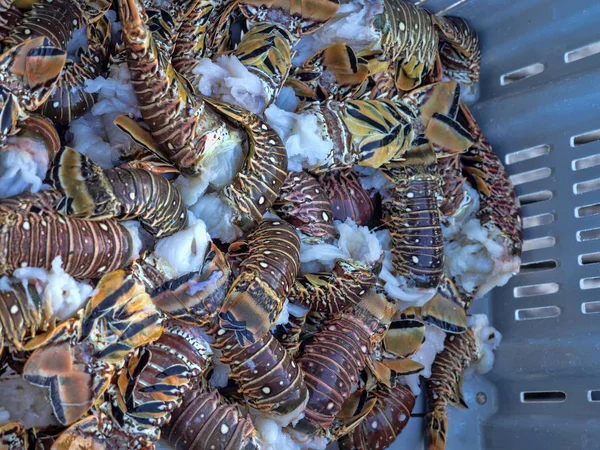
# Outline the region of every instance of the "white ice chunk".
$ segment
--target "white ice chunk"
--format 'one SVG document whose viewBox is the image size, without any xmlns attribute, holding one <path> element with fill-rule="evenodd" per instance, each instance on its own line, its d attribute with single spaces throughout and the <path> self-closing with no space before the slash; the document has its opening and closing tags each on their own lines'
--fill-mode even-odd
<svg viewBox="0 0 600 450">
<path fill-rule="evenodd" d="M 294 112 L 296 109 L 300 101 L 298 97 L 295 94 L 293 89 L 285 85 L 281 90 L 279 94 L 275 103 L 276 106 L 281 109 L 290 112 Z"/>
<path fill-rule="evenodd" d="M 17 374 L 12 373 L 8 375 L 3 375 L 0 379 L 0 396 L 4 410 L 2 414 L 4 421 L 0 421 L 0 426 L 13 421 L 24 423 L 25 428 L 38 427 L 42 428 L 47 426 L 59 424 L 53 413 L 51 405 L 49 401 L 49 392 L 48 388 L 35 386 L 30 383 Z"/>
<path fill-rule="evenodd" d="M 383 12 L 383 0 L 359 0 L 350 2 L 343 2 L 334 17 L 320 29 L 302 38 L 293 49 L 297 52 L 292 61 L 294 65 L 298 66 L 319 51 L 334 43 L 348 43 L 356 52 L 369 48 L 377 48 L 380 37 L 370 24 L 375 15 Z"/>
<path fill-rule="evenodd" d="M 384 200 L 391 197 L 390 191 L 393 187 L 393 183 L 389 181 L 379 169 L 363 166 L 357 166 L 352 169 L 360 174 L 359 179 L 362 187 L 370 192 L 371 196 L 374 196 L 378 192 Z"/>
<path fill-rule="evenodd" d="M 222 55 L 215 62 L 208 58 L 202 58 L 193 70 L 193 74 L 198 75 L 197 88 L 203 95 L 219 99 L 229 103 L 237 105 L 257 114 L 263 113 L 266 105 L 266 96 L 263 85 L 258 77 L 252 73 L 233 55 Z"/>
<path fill-rule="evenodd" d="M 476 338 L 477 346 L 477 354 L 478 358 L 476 362 L 472 363 L 467 372 L 469 374 L 475 373 L 484 374 L 492 369 L 495 359 L 494 352 L 500 344 L 503 336 L 495 328 L 490 325 L 487 315 L 483 314 L 475 314 L 468 317 L 468 325 L 473 331 Z"/>
<path fill-rule="evenodd" d="M 227 243 L 232 242 L 242 235 L 241 230 L 232 223 L 233 216 L 233 212 L 232 208 L 220 199 L 215 192 L 204 196 L 195 204 L 190 208 L 196 217 L 205 222 L 208 232 L 212 238 L 220 240 Z"/>
<path fill-rule="evenodd" d="M 365 226 L 359 226 L 349 218 L 345 222 L 333 221 L 339 233 L 339 239 L 332 244 L 307 244 L 303 242 L 301 236 L 301 252 L 300 257 L 302 273 L 309 273 L 332 270 L 336 259 L 343 258 L 366 262 L 374 262 L 379 259 L 383 251 L 379 241 L 375 233 L 370 230 Z"/>
<path fill-rule="evenodd" d="M 49 164 L 49 157 L 47 148 L 39 142 L 30 138 L 11 136 L 7 141 L 7 146 L 0 151 L 0 198 L 6 198 L 28 191 L 35 193 L 48 187 L 43 183 Z"/>
<path fill-rule="evenodd" d="M 71 122 L 69 129 L 72 135 L 71 145 L 78 151 L 91 159 L 101 167 L 105 169 L 113 168 L 119 158 L 119 152 L 112 148 L 109 142 L 104 127 L 104 123 L 101 117 L 94 116 L 90 111 L 81 117 Z"/>
<path fill-rule="evenodd" d="M 329 154 L 333 147 L 333 142 L 323 137 L 315 115 L 308 113 L 298 114 L 286 111 L 275 105 L 272 105 L 264 111 L 268 124 L 279 134 L 285 146 L 288 157 L 288 171 L 300 171 L 304 168 L 309 168 L 321 165 L 327 159 Z"/>
<path fill-rule="evenodd" d="M 13 278 L 21 280 L 24 285 L 31 279 L 35 279 L 40 281 L 43 287 L 43 296 L 51 315 L 61 321 L 72 317 L 76 311 L 83 307 L 88 298 L 92 295 L 94 288 L 87 283 L 77 281 L 63 270 L 61 257 L 57 255 L 52 262 L 50 271 L 35 267 L 20 268 L 14 271 Z"/>
<path fill-rule="evenodd" d="M 200 219 L 191 226 L 172 235 L 159 240 L 155 249 L 155 253 L 162 258 L 177 271 L 175 276 L 180 276 L 198 270 L 203 262 L 210 239 L 205 223 Z"/>
<path fill-rule="evenodd" d="M 261 450 L 324 450 L 327 445 L 327 439 L 320 437 L 309 437 L 293 430 L 288 430 L 295 435 L 295 440 L 292 435 L 287 433 L 287 429 L 282 428 L 280 424 L 262 415 L 253 416 L 253 422 L 258 433 L 257 438 Z"/>
</svg>

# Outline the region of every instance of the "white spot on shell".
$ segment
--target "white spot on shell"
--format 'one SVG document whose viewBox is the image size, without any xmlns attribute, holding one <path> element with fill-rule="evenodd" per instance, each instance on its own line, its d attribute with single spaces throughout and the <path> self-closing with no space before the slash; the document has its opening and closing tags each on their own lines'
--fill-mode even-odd
<svg viewBox="0 0 600 450">
<path fill-rule="evenodd" d="M 419 260 L 417 256 L 412 256 L 412 260 L 415 264 L 419 262 Z"/>
<path fill-rule="evenodd" d="M 12 314 L 16 314 L 19 310 L 17 306 L 18 305 L 13 305 L 12 307 L 11 305 L 10 312 Z"/>
<path fill-rule="evenodd" d="M 227 434 L 229 430 L 229 428 L 226 424 L 222 424 L 220 428 L 221 435 L 222 434 Z"/>
<path fill-rule="evenodd" d="M 262 388 L 262 392 L 266 394 L 269 394 L 271 391 L 272 390 L 268 387 L 266 386 Z"/>
</svg>

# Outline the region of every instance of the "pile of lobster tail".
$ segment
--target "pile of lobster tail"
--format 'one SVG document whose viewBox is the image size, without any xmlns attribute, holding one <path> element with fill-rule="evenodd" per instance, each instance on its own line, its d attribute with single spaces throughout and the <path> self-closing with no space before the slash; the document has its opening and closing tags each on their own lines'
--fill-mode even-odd
<svg viewBox="0 0 600 450">
<path fill-rule="evenodd" d="M 479 36 L 463 18 L 437 15 L 408 1 L 267 0 L 0 0 L 0 399 L 0 449 L 189 450 L 322 450 L 336 442 L 340 449 L 381 450 L 409 437 L 403 432 L 421 395 L 427 398 L 424 433 L 429 450 L 443 450 L 452 437 L 452 406 L 467 407 L 461 388 L 468 368 L 481 374 L 489 369 L 501 337 L 484 315 L 470 313 L 470 305 L 519 270 L 523 231 L 519 200 L 506 170 L 467 105 L 464 91 L 477 92 L 482 62 Z"/>
</svg>

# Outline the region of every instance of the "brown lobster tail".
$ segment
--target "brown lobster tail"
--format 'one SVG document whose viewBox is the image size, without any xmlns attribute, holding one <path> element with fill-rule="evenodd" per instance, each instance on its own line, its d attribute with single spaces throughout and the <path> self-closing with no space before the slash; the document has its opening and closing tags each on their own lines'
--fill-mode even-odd
<svg viewBox="0 0 600 450">
<path fill-rule="evenodd" d="M 353 260 L 337 260 L 333 271 L 329 273 L 306 274 L 297 278 L 288 296 L 289 300 L 306 308 L 313 312 L 336 314 L 341 312 L 348 307 L 352 307 L 359 303 L 361 296 L 376 284 L 381 267 L 379 263 L 371 264 Z"/>
<path fill-rule="evenodd" d="M 224 329 L 234 331 L 240 345 L 244 346 L 255 342 L 269 332 L 281 312 L 285 299 L 289 292 L 299 269 L 300 249 L 300 242 L 294 228 L 285 221 L 266 218 L 247 238 L 248 255 L 239 268 L 241 273 L 235 280 L 219 313 L 220 326 Z M 238 247 L 235 242 L 232 247 Z"/>
<path fill-rule="evenodd" d="M 231 182 L 220 194 L 228 204 L 235 209 L 234 223 L 246 232 L 252 230 L 261 220 L 265 213 L 273 204 L 277 198 L 287 175 L 287 168 L 288 160 L 287 153 L 279 135 L 259 117 L 239 107 L 205 97 L 205 101 L 232 120 L 242 125 L 247 134 L 249 147 L 248 156 L 241 169 Z"/>
<path fill-rule="evenodd" d="M 344 221 L 349 218 L 361 226 L 366 226 L 374 214 L 374 204 L 369 194 L 361 185 L 358 176 L 351 170 L 337 171 L 321 176 L 319 180 L 328 196 L 330 201 L 334 219 Z"/>
<path fill-rule="evenodd" d="M 17 24 L 23 19 L 23 12 L 18 8 L 11 4 L 10 0 L 4 7 L 0 7 L 0 39 L 2 40 L 8 36 L 15 26 Z"/>
<path fill-rule="evenodd" d="M 0 205 L 0 275 L 11 275 L 16 268 L 31 266 L 49 269 L 54 258 L 58 256 L 62 257 L 63 269 L 73 277 L 82 279 L 99 278 L 104 274 L 127 265 L 132 255 L 132 238 L 128 231 L 114 220 L 107 220 L 94 222 L 62 216 L 50 210 L 41 208 L 34 202 L 27 204 L 21 200 L 4 200 Z"/>
<path fill-rule="evenodd" d="M 338 234 L 333 224 L 334 214 L 326 192 L 316 178 L 308 173 L 304 172 L 290 172 L 283 185 L 277 200 L 273 205 L 276 212 L 283 218 L 307 236 L 303 241 L 309 243 L 316 243 L 320 242 L 331 243 Z"/>
<path fill-rule="evenodd" d="M 50 312 L 44 306 L 40 290 L 35 283 L 30 282 L 25 286 L 19 282 L 11 283 L 10 291 L 0 291 L 0 355 L 4 340 L 11 344 L 16 350 L 20 350 L 27 335 L 35 337 L 36 331 L 44 331 L 50 324 Z"/>
<path fill-rule="evenodd" d="M 463 172 L 467 178 L 480 195 L 480 208 L 477 215 L 481 222 L 482 226 L 495 227 L 505 236 L 510 253 L 514 256 L 520 256 L 522 251 L 523 231 L 522 216 L 520 208 L 520 203 L 508 174 L 501 161 L 492 148 L 466 105 L 461 102 L 459 118 L 465 122 L 476 139 L 476 144 L 460 156 Z"/>
<path fill-rule="evenodd" d="M 393 264 L 399 275 L 406 277 L 409 284 L 417 288 L 436 289 L 441 281 L 443 273 L 443 245 L 437 197 L 439 190 L 439 178 L 434 151 L 428 146 L 422 146 L 411 150 L 405 154 L 406 161 L 386 166 L 385 174 L 395 184 L 391 202 L 383 203 L 391 222 L 392 256 Z"/>
<path fill-rule="evenodd" d="M 56 156 L 50 176 L 54 186 L 65 193 L 65 199 L 59 206 L 60 211 L 80 217 L 95 219 L 116 217 L 122 219 L 138 218 L 148 232 L 158 237 L 168 236 L 184 228 L 187 221 L 184 204 L 178 190 L 170 184 L 166 178 L 144 169 L 109 169 L 105 171 L 85 156 L 68 147 L 63 147 Z"/>
<path fill-rule="evenodd" d="M 117 375 L 117 383 L 109 388 L 111 399 L 110 406 L 106 404 L 106 410 L 113 416 L 124 431 L 134 436 L 141 436 L 155 441 L 159 436 L 159 427 L 169 422 L 171 411 L 181 404 L 183 395 L 192 388 L 192 384 L 205 370 L 210 360 L 210 350 L 207 343 L 202 338 L 196 337 L 191 329 L 171 324 L 157 341 L 139 349 L 131 356 L 126 365 Z"/>
<path fill-rule="evenodd" d="M 235 450 L 249 450 L 255 447 L 252 441 L 255 430 L 250 417 L 245 417 L 240 406 L 235 404 L 231 404 L 220 395 L 218 391 L 204 392 L 200 389 L 196 389 L 185 395 L 181 406 L 174 410 L 170 422 L 162 428 L 164 438 L 177 450 L 208 450 L 212 449 Z"/>
<path fill-rule="evenodd" d="M 65 49 L 75 29 L 85 25 L 89 22 L 95 21 L 105 13 L 110 6 L 110 2 L 102 0 L 96 0 L 89 2 L 81 0 L 45 0 L 33 4 L 31 10 L 25 13 L 23 20 L 13 29 L 6 41 L 7 45 L 14 45 L 23 42 L 29 38 L 38 36 L 47 37 L 55 47 Z"/>
<path fill-rule="evenodd" d="M 302 356 L 298 359 L 298 363 L 302 369 L 310 395 L 304 417 L 297 426 L 303 431 L 314 433 L 328 428 L 333 423 L 334 419 L 341 410 L 343 404 L 359 381 L 359 373 L 365 367 L 370 338 L 369 334 L 355 317 L 343 318 L 325 322 L 323 330 L 314 336 L 311 341 L 306 344 Z"/>
<path fill-rule="evenodd" d="M 105 71 L 108 56 L 111 34 L 111 28 L 110 21 L 104 16 L 98 21 L 87 26 L 88 47 L 80 56 L 80 61 L 75 63 L 70 61 L 66 63 L 65 71 L 52 93 L 44 105 L 41 111 L 45 116 L 51 119 L 57 124 L 66 125 L 91 109 L 97 99 L 95 94 L 89 93 L 84 90 L 86 80 L 91 80 L 101 75 Z"/>
<path fill-rule="evenodd" d="M 205 56 L 207 32 L 210 22 L 215 5 L 213 1 L 209 0 L 194 0 L 190 2 L 190 7 L 180 27 L 179 27 L 174 49 L 171 59 L 173 67 L 177 72 L 187 77 L 193 77 L 193 70 L 197 65 L 199 60 Z"/>
<path fill-rule="evenodd" d="M 477 34 L 468 24 L 464 19 L 458 17 L 450 16 L 438 17 L 434 15 L 434 19 L 439 28 L 440 45 L 439 52 L 444 72 L 447 76 L 460 82 L 468 84 L 478 83 L 480 76 L 481 52 L 479 38 Z"/>
<path fill-rule="evenodd" d="M 340 450 L 382 450 L 388 448 L 397 438 L 407 424 L 415 404 L 415 397 L 408 387 L 400 384 L 392 388 L 381 386 L 377 387 L 371 394 L 376 400 L 375 405 L 361 423 L 350 433 L 340 438 L 339 443 Z"/>
<path fill-rule="evenodd" d="M 451 334 L 446 337 L 444 350 L 436 356 L 432 366 L 432 374 L 426 382 L 427 394 L 427 413 L 425 417 L 426 426 L 425 439 L 428 450 L 444 450 L 446 444 L 448 425 L 446 408 L 449 404 L 454 406 L 467 407 L 462 397 L 461 385 L 463 372 L 476 357 L 477 348 L 475 337 L 472 331 L 469 329 L 461 334 Z"/>
<path fill-rule="evenodd" d="M 240 383 L 240 392 L 246 396 L 251 406 L 262 411 L 284 416 L 291 415 L 291 420 L 300 413 L 307 401 L 308 393 L 302 372 L 294 360 L 275 338 L 269 332 L 254 344 L 244 348 L 238 345 L 236 336 L 233 332 L 220 329 L 213 347 L 222 351 L 221 361 L 231 367 L 230 378 Z"/>
<path fill-rule="evenodd" d="M 51 45 L 49 40 L 44 37 L 30 39 L 11 47 L 0 56 L 0 69 L 4 75 L 0 86 L 5 96 L 14 89 L 16 100 L 19 107 L 28 111 L 33 111 L 46 101 L 60 77 L 66 61 L 66 51 Z"/>
</svg>

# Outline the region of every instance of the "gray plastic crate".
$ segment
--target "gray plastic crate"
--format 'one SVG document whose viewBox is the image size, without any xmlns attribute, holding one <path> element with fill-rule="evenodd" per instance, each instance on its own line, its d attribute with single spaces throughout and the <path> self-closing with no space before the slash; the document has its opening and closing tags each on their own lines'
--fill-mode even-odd
<svg viewBox="0 0 600 450">
<path fill-rule="evenodd" d="M 492 324 L 504 335 L 492 372 L 465 385 L 469 411 L 450 410 L 451 437 L 447 450 L 600 449 L 600 289 L 600 93 L 600 53 L 600 17 L 600 2 L 591 0 L 421 0 L 416 3 L 435 12 L 463 16 L 480 33 L 482 48 L 482 75 L 479 98 L 472 111 L 511 174 L 522 203 L 525 228 L 523 271 L 474 307 L 489 314 Z M 399 440 L 420 432 L 422 419 L 414 418 Z M 481 406 L 473 399 L 478 391 L 487 394 L 487 402 Z M 391 449 L 404 449 L 408 446 L 397 443 Z"/>
</svg>

